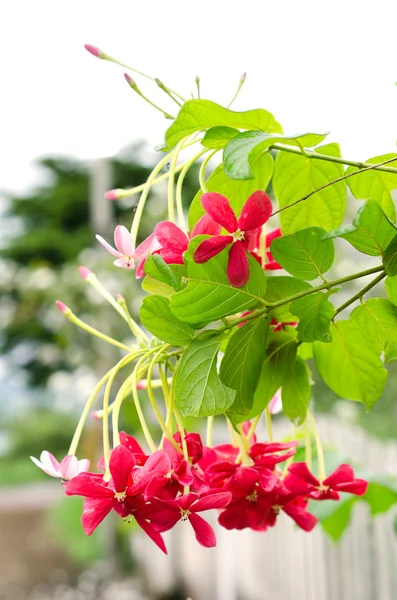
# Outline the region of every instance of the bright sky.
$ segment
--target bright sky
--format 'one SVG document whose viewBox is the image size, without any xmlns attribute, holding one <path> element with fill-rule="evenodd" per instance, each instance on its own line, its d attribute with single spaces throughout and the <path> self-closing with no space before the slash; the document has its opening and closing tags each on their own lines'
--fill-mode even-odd
<svg viewBox="0 0 397 600">
<path fill-rule="evenodd" d="M 32 163 L 39 155 L 57 153 L 90 158 L 113 154 L 122 146 L 144 137 L 153 145 L 160 143 L 168 121 L 150 108 L 126 85 L 121 67 L 94 58 L 83 49 L 84 42 L 94 44 L 121 61 L 161 79 L 187 97 L 194 88 L 194 76 L 199 73 L 202 83 L 202 96 L 228 104 L 243 72 L 247 71 L 247 80 L 234 109 L 239 110 L 261 107 L 270 110 L 282 124 L 287 135 L 309 131 L 332 131 L 332 140 L 340 141 L 344 157 L 358 160 L 395 150 L 397 135 L 397 60 L 396 29 L 397 3 L 393 0 L 336 0 L 325 2 L 314 0 L 196 0 L 70 0 L 63 2 L 52 0 L 14 0 L 1 3 L 0 69 L 2 86 L 0 121 L 0 188 L 24 189 L 38 178 Z M 143 90 L 154 97 L 171 111 L 174 107 L 155 85 L 136 77 Z"/>
</svg>

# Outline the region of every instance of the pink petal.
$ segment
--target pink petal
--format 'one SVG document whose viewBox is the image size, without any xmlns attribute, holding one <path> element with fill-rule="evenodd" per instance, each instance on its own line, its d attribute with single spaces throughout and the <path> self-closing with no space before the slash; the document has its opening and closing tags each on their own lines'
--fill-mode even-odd
<svg viewBox="0 0 397 600">
<path fill-rule="evenodd" d="M 219 253 L 230 244 L 234 241 L 232 236 L 216 236 L 203 241 L 197 248 L 195 252 L 193 257 L 195 262 L 200 264 L 206 262 L 213 257 Z"/>
<path fill-rule="evenodd" d="M 232 494 L 229 492 L 221 492 L 219 493 L 212 493 L 199 499 L 191 505 L 190 510 L 192 512 L 198 512 L 206 510 L 214 509 L 218 509 L 226 507 L 230 502 L 232 498 Z"/>
<path fill-rule="evenodd" d="M 114 242 L 116 247 L 120 252 L 123 256 L 133 257 L 135 249 L 130 233 L 127 228 L 121 225 L 117 225 L 115 229 L 114 234 Z"/>
<path fill-rule="evenodd" d="M 61 461 L 59 469 L 61 473 L 63 478 L 69 480 L 79 474 L 78 467 L 78 461 L 75 455 L 68 455 Z"/>
<path fill-rule="evenodd" d="M 96 234 L 96 238 L 100 243 L 109 253 L 118 258 L 122 258 L 122 254 L 111 246 L 102 236 Z"/>
<path fill-rule="evenodd" d="M 90 498 L 85 500 L 82 518 L 82 525 L 84 530 L 87 535 L 91 535 L 96 528 L 110 512 L 117 500 L 111 498 L 103 499 L 94 499 Z"/>
<path fill-rule="evenodd" d="M 169 221 L 164 221 L 157 224 L 154 231 L 156 237 L 162 248 L 168 251 L 181 254 L 187 249 L 189 241 L 187 237 L 182 230 L 173 223 Z"/>
<path fill-rule="evenodd" d="M 49 452 L 47 451 L 43 451 L 40 456 L 40 460 L 42 464 L 46 469 L 53 470 L 57 472 L 59 472 L 59 468 L 60 464 L 56 458 Z"/>
<path fill-rule="evenodd" d="M 209 235 L 220 235 L 222 229 L 221 225 L 215 222 L 208 214 L 204 214 L 199 220 L 196 224 L 192 232 L 191 236 L 192 238 L 198 235 L 204 234 Z"/>
<path fill-rule="evenodd" d="M 296 462 L 289 466 L 289 472 L 293 475 L 310 484 L 316 487 L 320 485 L 319 480 L 315 478 L 308 468 L 307 464 L 304 462 Z"/>
<path fill-rule="evenodd" d="M 276 393 L 270 401 L 268 405 L 269 410 L 271 414 L 276 414 L 282 411 L 281 389 L 282 388 L 279 388 Z"/>
<path fill-rule="evenodd" d="M 347 464 L 341 464 L 336 470 L 323 481 L 323 484 L 334 488 L 335 485 L 347 482 L 352 482 L 354 479 L 354 472 L 351 466 Z"/>
<path fill-rule="evenodd" d="M 227 269 L 227 275 L 230 283 L 235 287 L 243 287 L 248 281 L 250 272 L 248 258 L 242 242 L 237 240 L 232 246 L 229 252 L 229 257 Z"/>
<path fill-rule="evenodd" d="M 134 257 L 137 261 L 141 261 L 146 258 L 148 254 L 156 250 L 160 249 L 161 246 L 156 237 L 155 233 L 151 233 L 135 250 L 134 253 Z"/>
<path fill-rule="evenodd" d="M 267 222 L 271 215 L 272 211 L 272 204 L 268 195 L 264 192 L 260 190 L 257 190 L 248 198 L 242 209 L 241 215 L 238 221 L 238 227 L 243 231 L 257 229 Z"/>
<path fill-rule="evenodd" d="M 145 261 L 146 263 L 146 257 L 145 259 L 141 261 L 138 265 L 136 269 L 136 278 L 138 279 L 145 276 L 144 267 Z"/>
<path fill-rule="evenodd" d="M 125 258 L 125 256 L 114 261 L 115 266 L 128 269 L 133 270 L 135 266 L 135 263 L 133 259 L 129 257 Z"/>
<path fill-rule="evenodd" d="M 219 193 L 213 192 L 202 194 L 201 199 L 202 205 L 207 214 L 217 223 L 226 229 L 230 233 L 235 232 L 238 228 L 237 220 L 234 212 L 227 198 Z"/>
<path fill-rule="evenodd" d="M 280 227 L 270 232 L 266 235 L 266 248 L 269 248 L 272 241 L 282 235 Z"/>
<path fill-rule="evenodd" d="M 193 512 L 188 518 L 194 530 L 197 540 L 202 546 L 207 547 L 212 547 L 216 546 L 216 537 L 214 532 L 212 528 L 203 518 Z"/>
<path fill-rule="evenodd" d="M 35 465 L 48 475 L 54 477 L 59 478 L 63 477 L 62 476 L 58 469 L 53 466 L 52 464 L 47 461 L 43 464 L 44 463 L 43 458 L 43 454 L 42 452 L 41 457 L 42 461 L 41 462 L 36 458 L 32 456 L 30 456 L 30 458 Z"/>
<path fill-rule="evenodd" d="M 87 459 L 83 459 L 78 461 L 78 472 L 80 473 L 88 471 L 88 470 L 90 466 L 90 461 Z"/>
<path fill-rule="evenodd" d="M 119 445 L 114 448 L 111 454 L 109 465 L 109 468 L 112 476 L 114 487 L 117 492 L 124 492 L 127 486 L 129 476 L 136 463 L 136 460 L 131 452 L 123 445 Z"/>
</svg>

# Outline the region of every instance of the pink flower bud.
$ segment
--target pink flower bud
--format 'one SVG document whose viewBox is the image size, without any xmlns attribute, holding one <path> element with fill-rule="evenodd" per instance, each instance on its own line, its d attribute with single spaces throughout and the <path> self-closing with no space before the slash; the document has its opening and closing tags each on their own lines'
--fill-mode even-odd
<svg viewBox="0 0 397 600">
<path fill-rule="evenodd" d="M 129 74 L 125 73 L 124 72 L 124 77 L 128 84 L 133 88 L 137 87 L 137 85 L 135 81 Z"/>
<path fill-rule="evenodd" d="M 242 82 L 245 81 L 247 75 L 246 72 L 241 76 L 241 80 Z"/>
<path fill-rule="evenodd" d="M 92 271 L 86 267 L 84 266 L 80 266 L 78 270 L 82 278 L 86 280 L 90 275 L 93 275 Z"/>
<path fill-rule="evenodd" d="M 118 189 L 114 189 L 107 191 L 104 195 L 105 198 L 109 200 L 117 200 L 123 197 L 124 190 L 119 188 Z"/>
<path fill-rule="evenodd" d="M 95 420 L 100 420 L 101 416 L 101 412 L 100 410 L 96 410 L 91 413 L 91 417 Z"/>
<path fill-rule="evenodd" d="M 105 57 L 105 53 L 103 53 L 100 49 L 95 46 L 89 44 L 85 44 L 84 46 L 86 50 L 96 57 L 101 59 Z"/>
<path fill-rule="evenodd" d="M 56 304 L 57 308 L 64 314 L 68 314 L 71 313 L 71 310 L 62 302 L 58 300 L 57 299 Z"/>
<path fill-rule="evenodd" d="M 136 385 L 136 389 L 139 390 L 143 390 L 147 389 L 147 380 L 139 380 Z"/>
</svg>

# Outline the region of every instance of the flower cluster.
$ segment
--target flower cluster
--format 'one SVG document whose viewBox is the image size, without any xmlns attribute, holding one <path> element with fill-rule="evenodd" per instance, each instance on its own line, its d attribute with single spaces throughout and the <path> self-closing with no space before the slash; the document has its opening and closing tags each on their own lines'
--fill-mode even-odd
<svg viewBox="0 0 397 600">
<path fill-rule="evenodd" d="M 316 517 L 307 511 L 308 500 L 339 499 L 339 491 L 363 496 L 368 482 L 354 477 L 353 469 L 347 464 L 340 465 L 332 474 L 321 481 L 314 476 L 304 462 L 292 463 L 298 442 L 274 443 L 258 442 L 255 434 L 250 436 L 250 423 L 245 423 L 242 428 L 239 445 L 221 444 L 210 448 L 203 445 L 199 433 L 185 433 L 183 441 L 178 431 L 171 440 L 164 439 L 163 448 L 147 455 L 135 438 L 121 431 L 120 442 L 111 452 L 108 473 L 102 460 L 99 466 L 105 470 L 105 474 L 82 471 L 89 464 L 81 462 L 81 467 L 63 478 L 66 494 L 84 496 L 82 522 L 84 530 L 89 536 L 112 510 L 126 520 L 135 519 L 138 524 L 163 552 L 167 552 L 161 533 L 171 529 L 179 521 L 189 521 L 200 544 L 206 547 L 213 547 L 217 543 L 213 529 L 199 513 L 212 509 L 219 509 L 219 523 L 228 530 L 250 528 L 256 531 L 262 531 L 274 526 L 281 511 L 288 514 L 303 531 L 311 531 L 317 523 Z M 49 475 L 58 476 L 58 467 L 53 472 L 41 466 Z"/>
</svg>

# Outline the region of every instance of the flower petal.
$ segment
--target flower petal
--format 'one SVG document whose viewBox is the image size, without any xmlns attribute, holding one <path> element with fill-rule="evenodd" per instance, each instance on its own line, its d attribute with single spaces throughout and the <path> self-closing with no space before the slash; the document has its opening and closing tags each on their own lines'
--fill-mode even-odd
<svg viewBox="0 0 397 600">
<path fill-rule="evenodd" d="M 366 493 L 368 486 L 368 481 L 361 479 L 354 479 L 352 482 L 342 483 L 335 486 L 335 489 L 342 492 L 346 492 L 360 496 L 364 495 Z"/>
<path fill-rule="evenodd" d="M 307 464 L 304 462 L 296 462 L 289 466 L 288 470 L 291 474 L 308 483 L 316 487 L 320 485 L 319 480 L 315 478 L 308 468 Z"/>
<path fill-rule="evenodd" d="M 243 207 L 240 218 L 238 220 L 238 227 L 243 231 L 257 229 L 267 222 L 271 215 L 273 209 L 271 201 L 268 195 L 264 192 L 260 190 L 257 190 L 248 198 Z"/>
<path fill-rule="evenodd" d="M 183 231 L 173 223 L 169 221 L 164 221 L 157 224 L 155 228 L 154 233 L 163 250 L 176 253 L 180 255 L 187 250 L 189 240 Z"/>
<path fill-rule="evenodd" d="M 68 455 L 63 458 L 60 464 L 59 469 L 61 473 L 63 478 L 69 480 L 76 476 L 79 472 L 78 467 L 78 461 L 75 455 Z"/>
<path fill-rule="evenodd" d="M 243 287 L 248 281 L 250 272 L 248 258 L 242 242 L 237 240 L 232 246 L 229 252 L 229 257 L 227 269 L 227 275 L 230 283 L 235 287 Z"/>
<path fill-rule="evenodd" d="M 280 227 L 270 232 L 266 235 L 266 248 L 269 248 L 272 241 L 282 235 Z"/>
<path fill-rule="evenodd" d="M 295 522 L 300 528 L 309 533 L 314 528 L 318 521 L 316 517 L 310 513 L 306 512 L 306 510 L 292 501 L 284 505 L 283 509 Z"/>
<path fill-rule="evenodd" d="M 44 450 L 41 454 L 41 462 L 36 458 L 30 455 L 30 458 L 38 468 L 39 468 L 48 475 L 53 477 L 60 478 L 62 477 L 61 472 L 60 474 L 59 467 L 59 462 L 56 468 L 50 461 L 50 459 L 43 458 L 44 453 L 51 454 Z M 53 456 L 52 459 L 56 460 Z"/>
<path fill-rule="evenodd" d="M 214 532 L 212 528 L 203 518 L 196 514 L 193 513 L 188 516 L 188 518 L 194 530 L 197 540 L 202 546 L 207 547 L 212 547 L 216 546 L 216 537 Z"/>
<path fill-rule="evenodd" d="M 234 212 L 230 205 L 229 200 L 224 196 L 215 192 L 209 192 L 203 194 L 201 197 L 201 204 L 208 215 L 217 223 L 226 229 L 230 233 L 235 232 L 238 228 L 237 220 Z"/>
<path fill-rule="evenodd" d="M 336 470 L 323 481 L 323 484 L 327 486 L 334 487 L 338 484 L 349 482 L 352 482 L 354 479 L 354 472 L 351 466 L 347 464 L 341 464 Z"/>
<path fill-rule="evenodd" d="M 82 473 L 74 477 L 66 484 L 65 491 L 66 495 L 78 495 L 96 499 L 105 498 L 114 498 L 114 491 L 101 483 L 103 477 L 90 473 Z"/>
<path fill-rule="evenodd" d="M 78 472 L 81 473 L 88 471 L 88 470 L 90 466 L 90 460 L 86 459 L 82 459 L 78 461 Z"/>
<path fill-rule="evenodd" d="M 112 476 L 114 487 L 116 492 L 124 492 L 127 486 L 129 476 L 136 463 L 136 460 L 133 454 L 123 445 L 119 445 L 114 448 L 110 457 L 109 468 Z"/>
<path fill-rule="evenodd" d="M 193 257 L 195 262 L 200 264 L 206 262 L 219 253 L 230 244 L 233 242 L 232 236 L 216 236 L 203 241 L 197 248 L 195 252 Z"/>
<path fill-rule="evenodd" d="M 103 520 L 111 510 L 117 501 L 111 498 L 101 499 L 94 499 L 90 498 L 85 500 L 82 518 L 82 526 L 86 535 L 91 535 L 96 528 Z"/>
<path fill-rule="evenodd" d="M 155 233 L 151 233 L 135 250 L 134 253 L 134 257 L 137 261 L 141 261 L 146 258 L 148 254 L 161 248 L 160 244 L 157 239 Z"/>
<path fill-rule="evenodd" d="M 135 263 L 133 259 L 129 257 L 123 257 L 114 261 L 114 265 L 118 267 L 124 268 L 131 269 L 131 270 L 135 268 Z"/>
<path fill-rule="evenodd" d="M 219 493 L 212 493 L 199 499 L 192 504 L 189 509 L 192 512 L 198 512 L 206 510 L 214 509 L 218 509 L 226 507 L 230 502 L 232 498 L 232 494 L 229 492 L 221 492 Z"/>
<path fill-rule="evenodd" d="M 204 214 L 198 221 L 193 229 L 191 236 L 192 238 L 198 235 L 204 234 L 209 235 L 220 235 L 222 229 L 221 225 L 215 222 L 208 214 Z"/>
<path fill-rule="evenodd" d="M 134 255 L 135 249 L 133 241 L 130 233 L 127 228 L 121 225 L 117 225 L 115 229 L 114 234 L 114 241 L 116 248 L 120 251 L 122 255 L 131 257 Z"/>
<path fill-rule="evenodd" d="M 100 243 L 109 253 L 118 258 L 122 258 L 122 254 L 111 246 L 102 236 L 96 234 L 96 238 Z"/>
</svg>

